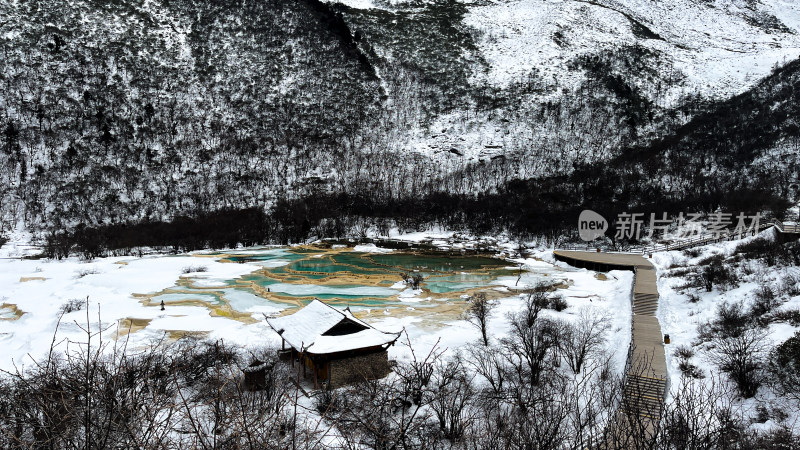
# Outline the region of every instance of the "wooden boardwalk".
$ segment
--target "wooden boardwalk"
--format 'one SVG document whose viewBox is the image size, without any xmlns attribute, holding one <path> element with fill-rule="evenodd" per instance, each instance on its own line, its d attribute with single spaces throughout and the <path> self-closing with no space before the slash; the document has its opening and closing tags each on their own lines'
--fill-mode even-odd
<svg viewBox="0 0 800 450">
<path fill-rule="evenodd" d="M 633 270 L 635 274 L 632 303 L 632 339 L 629 351 L 623 395 L 619 410 L 607 433 L 605 448 L 647 448 L 651 437 L 657 429 L 663 407 L 667 380 L 666 359 L 662 333 L 659 322 L 655 315 L 658 305 L 657 277 L 653 265 L 641 255 L 633 254 L 556 250 L 553 255 L 559 260 L 575 266 L 599 271 L 618 270 Z"/>
</svg>

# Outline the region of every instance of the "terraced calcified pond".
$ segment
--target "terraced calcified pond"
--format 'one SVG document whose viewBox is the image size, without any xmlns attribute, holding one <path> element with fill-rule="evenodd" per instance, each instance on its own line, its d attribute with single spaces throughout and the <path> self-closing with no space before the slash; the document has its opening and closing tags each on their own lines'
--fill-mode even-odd
<svg viewBox="0 0 800 450">
<path fill-rule="evenodd" d="M 381 308 L 392 314 L 401 311 L 407 314 L 418 308 L 453 309 L 446 306 L 465 295 L 484 290 L 495 290 L 514 281 L 521 273 L 512 263 L 498 258 L 483 256 L 453 256 L 407 252 L 375 253 L 356 252 L 351 249 L 330 249 L 312 247 L 258 248 L 226 253 L 210 253 L 198 255 L 198 266 L 202 266 L 202 258 L 213 258 L 224 262 L 260 265 L 261 269 L 242 277 L 225 281 L 205 279 L 202 272 L 190 273 L 178 280 L 176 286 L 157 293 L 138 295 L 146 305 L 171 304 L 206 305 L 214 314 L 251 322 L 256 312 L 273 313 L 290 312 L 295 309 L 286 306 L 301 306 L 317 298 L 336 305 L 353 307 L 354 311 Z M 404 274 L 422 274 L 421 292 L 411 292 L 401 281 Z"/>
</svg>

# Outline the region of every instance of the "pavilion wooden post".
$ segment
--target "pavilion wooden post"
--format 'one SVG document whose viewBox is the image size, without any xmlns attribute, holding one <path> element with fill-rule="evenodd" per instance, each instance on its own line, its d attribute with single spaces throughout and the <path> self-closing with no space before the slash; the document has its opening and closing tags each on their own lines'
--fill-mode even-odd
<svg viewBox="0 0 800 450">
<path fill-rule="evenodd" d="M 300 374 L 300 365 L 302 365 L 302 363 L 300 359 L 300 355 L 298 352 L 298 358 L 297 377 L 299 382 Z M 293 367 L 294 365 L 294 358 L 293 356 L 292 361 Z"/>
<path fill-rule="evenodd" d="M 311 358 L 312 366 L 312 375 L 315 389 L 319 389 L 317 373 L 317 368 L 313 358 Z"/>
</svg>

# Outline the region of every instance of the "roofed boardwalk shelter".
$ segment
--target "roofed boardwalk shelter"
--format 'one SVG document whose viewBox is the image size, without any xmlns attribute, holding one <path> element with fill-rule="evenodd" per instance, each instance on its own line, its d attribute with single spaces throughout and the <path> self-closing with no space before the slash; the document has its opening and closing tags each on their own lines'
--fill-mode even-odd
<svg viewBox="0 0 800 450">
<path fill-rule="evenodd" d="M 334 387 L 367 379 L 382 378 L 390 372 L 387 349 L 399 338 L 400 334 L 383 332 L 356 318 L 348 309 L 339 310 L 316 299 L 292 315 L 275 318 L 267 318 L 267 324 L 282 337 L 282 350 L 286 352 L 286 343 L 290 346 L 289 351 L 292 363 L 299 360 L 304 376 L 311 376 L 317 389 L 322 382 Z"/>
</svg>

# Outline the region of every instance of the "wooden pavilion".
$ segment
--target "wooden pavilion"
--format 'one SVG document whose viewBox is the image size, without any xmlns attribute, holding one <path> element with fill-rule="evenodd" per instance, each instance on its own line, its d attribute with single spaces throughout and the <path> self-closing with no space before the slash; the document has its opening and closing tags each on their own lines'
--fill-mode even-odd
<svg viewBox="0 0 800 450">
<path fill-rule="evenodd" d="M 304 377 L 311 376 L 316 389 L 323 382 L 334 388 L 366 379 L 382 378 L 390 372 L 387 349 L 398 339 L 401 333 L 389 333 L 380 331 L 355 317 L 348 308 L 341 311 L 316 299 L 292 315 L 274 318 L 267 318 L 267 324 L 282 337 L 282 353 L 291 359 L 293 365 L 297 360 L 303 371 Z"/>
</svg>

